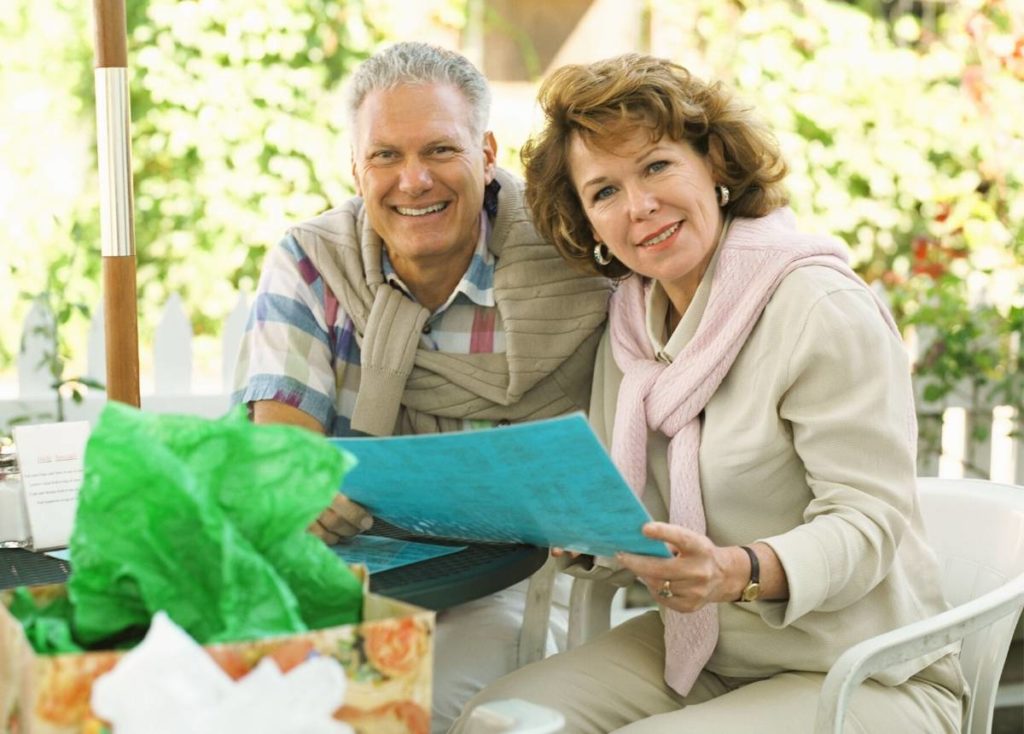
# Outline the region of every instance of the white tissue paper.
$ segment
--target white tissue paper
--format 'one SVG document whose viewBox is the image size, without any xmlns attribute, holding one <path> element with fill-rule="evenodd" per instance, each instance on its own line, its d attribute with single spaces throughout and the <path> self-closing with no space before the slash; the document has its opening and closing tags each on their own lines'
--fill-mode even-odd
<svg viewBox="0 0 1024 734">
<path fill-rule="evenodd" d="M 236 682 L 220 669 L 207 652 L 165 614 L 158 611 L 143 642 L 122 658 L 116 667 L 95 681 L 90 699 L 94 713 L 112 725 L 114 734 L 247 734 L 288 732 L 292 734 L 353 734 L 353 728 L 331 717 L 344 700 L 347 679 L 339 662 L 327 656 L 311 658 L 284 675 L 273 660 L 265 658 L 248 675 Z"/>
</svg>

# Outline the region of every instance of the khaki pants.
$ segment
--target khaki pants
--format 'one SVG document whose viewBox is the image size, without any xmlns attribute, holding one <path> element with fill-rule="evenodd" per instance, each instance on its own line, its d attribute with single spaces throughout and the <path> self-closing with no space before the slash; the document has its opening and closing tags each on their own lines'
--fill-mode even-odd
<svg viewBox="0 0 1024 734">
<path fill-rule="evenodd" d="M 524 581 L 491 595 L 438 613 L 435 641 L 431 734 L 444 734 L 470 698 L 489 684 L 517 668 L 519 636 L 527 597 L 528 581 Z M 547 654 L 551 655 L 564 646 L 568 613 L 567 604 L 561 604 L 554 597 L 550 615 Z M 568 584 L 562 583 L 565 588 L 564 598 L 568 600 Z M 559 575 L 568 582 L 571 577 Z"/>
<path fill-rule="evenodd" d="M 685 699 L 673 691 L 663 682 L 664 651 L 662 622 L 657 612 L 648 612 L 615 628 L 584 646 L 530 665 L 498 680 L 472 699 L 465 712 L 484 701 L 515 697 L 557 709 L 566 716 L 566 734 L 747 734 L 799 734 L 812 731 L 823 673 L 789 672 L 758 680 L 726 678 L 704 670 Z M 902 685 L 890 688 L 869 680 L 861 684 L 848 709 L 845 731 L 858 734 L 889 733 L 955 734 L 960 731 L 961 704 L 957 696 L 942 687 L 913 678 Z M 450 731 L 462 732 L 467 717 L 464 713 Z"/>
</svg>

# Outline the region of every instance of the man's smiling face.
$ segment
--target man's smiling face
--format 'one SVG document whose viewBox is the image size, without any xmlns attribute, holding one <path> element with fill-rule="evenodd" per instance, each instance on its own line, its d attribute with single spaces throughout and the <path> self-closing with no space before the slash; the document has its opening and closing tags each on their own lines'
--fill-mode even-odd
<svg viewBox="0 0 1024 734">
<path fill-rule="evenodd" d="M 406 85 L 372 92 L 365 97 L 357 112 L 353 149 L 353 170 L 359 195 L 363 196 L 370 224 L 384 242 L 392 262 L 401 273 L 403 264 L 421 265 L 466 262 L 477 243 L 485 187 L 494 177 L 496 150 L 493 134 L 473 131 L 471 105 L 457 88 L 448 84 Z"/>
</svg>

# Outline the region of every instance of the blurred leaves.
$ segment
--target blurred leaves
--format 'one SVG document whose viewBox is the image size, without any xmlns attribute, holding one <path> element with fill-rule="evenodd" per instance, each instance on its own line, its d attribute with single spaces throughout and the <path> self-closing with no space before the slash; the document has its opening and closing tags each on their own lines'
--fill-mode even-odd
<svg viewBox="0 0 1024 734">
<path fill-rule="evenodd" d="M 183 0 L 127 0 L 140 321 L 143 341 L 148 341 L 162 305 L 171 293 L 182 294 L 197 334 L 217 334 L 241 287 L 253 290 L 264 251 L 278 240 L 287 224 L 318 213 L 351 194 L 341 84 L 348 73 L 382 38 L 358 0 Z M 8 111 L 0 136 L 0 236 L 5 241 L 4 267 L 0 268 L 0 310 L 23 317 L 27 307 L 15 291 L 43 292 L 71 246 L 80 248 L 98 263 L 98 221 L 90 4 L 65 0 L 4 0 L 0 12 L 0 41 L 6 53 L 0 72 L 0 98 Z M 0 369 L 11 363 L 18 334 L 17 327 L 0 332 Z M 99 302 L 99 278 L 74 283 L 84 303 Z M 53 218 L 72 221 L 78 235 L 70 243 Z M 84 351 L 84 330 L 78 331 L 74 352 Z"/>
<path fill-rule="evenodd" d="M 221 0 L 217 2 L 150 0 L 136 3 L 137 23 L 130 31 L 133 72 L 132 98 L 140 284 L 144 308 L 154 308 L 175 291 L 191 306 L 195 333 L 217 333 L 220 319 L 232 308 L 238 285 L 253 287 L 265 249 L 279 239 L 287 223 L 318 213 L 351 193 L 345 179 L 348 169 L 347 150 L 342 142 L 346 121 L 342 105 L 342 83 L 352 66 L 367 55 L 380 35 L 366 24 L 360 3 L 325 0 Z"/>
<path fill-rule="evenodd" d="M 1024 99 L 1024 7 L 999 0 L 974 0 L 940 4 L 933 23 L 914 16 L 884 17 L 894 4 L 868 1 L 852 4 L 819 0 L 743 2 L 698 1 L 685 11 L 669 0 L 653 0 L 660 41 L 696 72 L 730 82 L 773 125 L 790 165 L 791 204 L 808 227 L 841 236 L 850 246 L 857 271 L 885 289 L 902 329 L 913 331 L 920 349 L 914 375 L 925 402 L 941 403 L 949 397 L 970 405 L 1023 404 L 1020 348 L 1024 302 Z"/>
</svg>

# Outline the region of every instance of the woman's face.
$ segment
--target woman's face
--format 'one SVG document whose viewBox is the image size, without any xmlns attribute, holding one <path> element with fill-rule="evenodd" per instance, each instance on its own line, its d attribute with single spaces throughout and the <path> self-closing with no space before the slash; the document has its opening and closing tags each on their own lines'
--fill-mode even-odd
<svg viewBox="0 0 1024 734">
<path fill-rule="evenodd" d="M 607 150 L 589 144 L 575 134 L 569 148 L 570 174 L 596 241 L 604 242 L 616 258 L 633 271 L 661 282 L 671 300 L 679 306 L 676 295 L 685 296 L 684 305 L 692 296 L 712 256 L 724 221 L 717 201 L 710 163 L 687 143 L 674 141 L 667 137 L 652 142 L 646 130 L 636 129 Z"/>
</svg>

